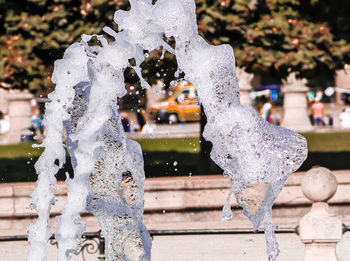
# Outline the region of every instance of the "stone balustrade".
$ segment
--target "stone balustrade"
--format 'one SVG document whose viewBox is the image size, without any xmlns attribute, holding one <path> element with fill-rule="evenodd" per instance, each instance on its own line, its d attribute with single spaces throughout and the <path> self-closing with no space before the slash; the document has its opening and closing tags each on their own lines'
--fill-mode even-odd
<svg viewBox="0 0 350 261">
<path fill-rule="evenodd" d="M 221 210 L 227 194 L 230 188 L 230 180 L 219 175 L 211 176 L 176 177 L 146 179 L 145 186 L 145 210 L 144 219 L 147 227 L 151 230 L 216 229 L 224 229 L 251 230 L 252 226 L 248 219 L 244 217 L 241 210 L 233 199 L 232 205 L 234 216 L 232 220 L 225 222 L 221 222 Z M 0 185 L 0 235 L 26 234 L 27 225 L 36 219 L 36 213 L 28 208 L 31 200 L 29 195 L 33 191 L 34 183 L 9 183 Z M 275 224 L 282 228 L 296 228 L 301 217 L 308 212 L 312 201 L 305 197 L 301 189 L 301 185 L 305 172 L 299 172 L 291 175 L 275 203 L 273 211 L 273 217 Z M 350 190 L 350 171 L 334 171 L 338 181 L 338 188 L 336 194 L 327 202 L 330 204 L 329 211 L 340 216 L 344 223 L 350 224 L 350 215 L 348 191 Z M 54 216 L 58 214 L 65 201 L 67 189 L 63 182 L 58 182 L 56 194 L 56 203 L 53 207 L 51 225 L 55 227 Z M 96 231 L 100 228 L 95 218 L 87 213 L 83 213 L 84 218 L 87 224 L 88 231 Z"/>
<path fill-rule="evenodd" d="M 204 260 L 245 260 L 249 261 L 266 260 L 264 234 L 245 234 L 252 231 L 252 226 L 249 220 L 242 215 L 242 211 L 233 200 L 232 204 L 234 215 L 231 221 L 221 221 L 221 211 L 223 203 L 230 188 L 230 180 L 220 175 L 206 176 L 153 178 L 146 179 L 145 186 L 145 209 L 144 220 L 148 229 L 155 232 L 162 231 L 170 234 L 153 237 L 152 260 L 157 261 L 166 260 L 191 260 L 195 261 Z M 335 193 L 331 186 L 325 187 L 313 177 L 308 177 L 311 173 L 300 172 L 292 174 L 287 181 L 276 202 L 273 209 L 273 222 L 283 231 L 288 233 L 277 233 L 280 246 L 281 254 L 279 260 L 284 261 L 302 260 L 315 252 L 325 255 L 330 252 L 334 254 L 334 247 L 341 236 L 339 228 L 339 219 L 335 218 L 335 214 L 341 218 L 343 224 L 350 226 L 350 201 L 348 194 L 350 187 L 350 170 L 345 171 L 333 171 L 337 181 L 337 189 Z M 9 183 L 0 185 L 0 236 L 25 235 L 29 223 L 35 222 L 36 214 L 28 208 L 30 201 L 29 194 L 33 191 L 34 183 Z M 27 242 L 15 242 L 0 243 L 0 252 L 5 259 L 24 261 L 28 246 Z M 60 209 L 65 202 L 67 190 L 64 182 L 59 182 L 57 187 L 56 196 L 57 202 L 53 208 L 51 221 L 52 231 L 56 230 L 54 216 L 58 214 Z M 350 241 L 349 233 L 346 233 L 337 250 L 340 260 L 350 260 L 350 255 L 347 247 Z M 99 231 L 99 227 L 96 218 L 84 212 L 83 216 L 87 224 L 87 232 Z M 334 222 L 323 222 L 323 230 L 312 220 L 320 217 L 330 217 Z M 48 260 L 54 260 L 57 252 L 56 246 L 49 245 Z M 321 198 L 315 200 L 314 191 L 304 188 L 322 188 Z M 299 224 L 300 240 L 297 234 L 293 233 L 304 215 L 304 224 Z M 333 242 L 324 237 L 326 231 L 332 232 Z M 96 260 L 97 255 L 90 255 L 87 260 Z M 337 259 L 305 259 L 305 261 L 322 260 L 335 260 Z M 324 202 L 325 198 L 330 198 L 326 208 Z M 201 234 L 200 231 L 210 231 L 210 234 Z M 308 213 L 312 204 L 312 218 Z M 191 232 L 181 236 L 182 231 Z M 73 256 L 74 261 L 82 258 Z M 316 226 L 316 233 L 312 232 Z"/>
</svg>

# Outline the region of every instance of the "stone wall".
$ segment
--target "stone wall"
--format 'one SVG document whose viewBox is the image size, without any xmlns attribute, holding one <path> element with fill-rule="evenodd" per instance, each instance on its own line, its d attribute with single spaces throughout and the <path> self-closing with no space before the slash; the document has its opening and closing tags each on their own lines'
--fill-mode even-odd
<svg viewBox="0 0 350 261">
<path fill-rule="evenodd" d="M 230 187 L 230 180 L 224 178 L 220 175 L 213 175 L 209 176 L 150 178 L 145 181 L 145 209 L 144 220 L 148 230 L 201 230 L 205 229 L 232 230 L 252 229 L 251 223 L 243 215 L 234 200 L 232 204 L 234 215 L 233 219 L 225 222 L 221 221 L 221 210 Z M 28 207 L 31 199 L 29 195 L 33 191 L 34 183 L 9 183 L 0 185 L 0 235 L 26 234 L 28 224 L 34 221 L 36 217 L 35 213 Z M 310 210 L 311 202 L 303 195 L 300 185 L 305 172 L 298 172 L 290 176 L 276 201 L 273 211 L 274 222 L 281 228 L 295 228 L 301 217 Z M 331 211 L 339 216 L 345 224 L 350 225 L 350 199 L 348 195 L 350 188 L 350 171 L 334 171 L 338 181 L 338 189 L 336 195 L 329 201 Z M 54 216 L 58 214 L 65 201 L 67 190 L 64 182 L 59 182 L 57 187 L 56 196 L 57 201 L 52 210 L 51 224 L 55 228 Z M 99 227 L 95 218 L 87 213 L 83 213 L 89 231 L 98 231 Z"/>
</svg>

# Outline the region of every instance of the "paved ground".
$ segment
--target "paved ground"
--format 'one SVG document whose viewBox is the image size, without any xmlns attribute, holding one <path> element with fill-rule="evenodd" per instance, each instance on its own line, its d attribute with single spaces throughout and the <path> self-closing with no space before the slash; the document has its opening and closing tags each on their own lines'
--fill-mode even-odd
<svg viewBox="0 0 350 261">
<path fill-rule="evenodd" d="M 155 124 L 154 134 L 142 134 L 141 132 L 127 133 L 128 138 L 134 139 L 143 138 L 166 138 L 170 137 L 174 138 L 191 137 L 199 137 L 200 133 L 200 126 L 199 122 L 194 122 L 189 123 L 169 124 Z"/>
<path fill-rule="evenodd" d="M 155 124 L 155 132 L 151 135 L 147 134 L 143 134 L 139 132 L 132 133 L 128 133 L 127 136 L 132 139 L 153 137 L 156 138 L 177 137 L 181 138 L 182 137 L 198 137 L 200 134 L 200 126 L 199 122 L 190 122 L 192 123 L 168 124 Z M 329 127 L 315 128 L 314 131 L 319 132 L 342 131 L 339 120 L 337 118 L 342 111 L 345 107 L 341 105 L 336 105 L 332 106 L 331 104 L 326 104 L 325 109 L 325 115 L 329 115 L 331 114 L 335 116 L 335 121 L 333 127 Z M 280 114 L 283 119 L 283 107 L 276 107 L 275 109 L 276 113 Z"/>
<path fill-rule="evenodd" d="M 243 234 L 239 235 L 207 235 L 185 236 L 155 236 L 153 240 L 152 257 L 152 261 L 247 261 L 267 261 L 265 250 L 265 240 L 263 234 Z M 277 261 L 302 261 L 304 256 L 304 247 L 296 234 L 278 234 L 277 237 L 279 241 L 281 254 Z M 0 260 L 25 261 L 28 243 L 24 242 L 12 242 L 8 243 L 0 243 Z M 340 261 L 345 261 L 350 260 L 350 233 L 346 233 L 342 241 L 337 245 L 337 253 Z M 50 246 L 47 260 L 51 261 L 55 260 L 56 246 Z M 86 261 L 97 261 L 97 254 L 93 255 L 86 255 Z M 83 260 L 81 256 L 78 257 L 73 255 L 72 261 Z"/>
</svg>

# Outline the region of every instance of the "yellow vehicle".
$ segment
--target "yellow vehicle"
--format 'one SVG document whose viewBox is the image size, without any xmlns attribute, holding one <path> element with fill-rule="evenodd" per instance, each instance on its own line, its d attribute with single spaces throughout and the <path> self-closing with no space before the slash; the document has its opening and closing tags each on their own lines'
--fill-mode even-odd
<svg viewBox="0 0 350 261">
<path fill-rule="evenodd" d="M 173 92 L 169 97 L 154 104 L 150 109 L 150 114 L 151 118 L 157 122 L 161 122 L 176 123 L 180 121 L 200 121 L 200 106 L 196 102 L 196 90 L 194 84 L 183 81 L 178 83 L 175 87 Z"/>
</svg>

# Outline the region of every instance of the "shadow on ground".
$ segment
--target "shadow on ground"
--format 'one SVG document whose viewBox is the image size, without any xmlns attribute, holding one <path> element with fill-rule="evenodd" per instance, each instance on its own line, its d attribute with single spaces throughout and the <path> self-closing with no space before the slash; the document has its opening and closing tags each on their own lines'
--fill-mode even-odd
<svg viewBox="0 0 350 261">
<path fill-rule="evenodd" d="M 222 170 L 217 166 L 211 166 L 210 170 L 206 167 L 208 163 L 201 160 L 200 153 L 192 153 L 182 152 L 169 151 L 165 152 L 144 152 L 144 163 L 146 177 L 188 176 L 193 175 L 217 174 L 221 174 Z M 37 157 L 33 157 L 30 161 L 28 158 L 4 159 L 0 159 L 0 182 L 17 182 L 36 181 L 37 177 L 34 167 Z M 350 152 L 310 152 L 307 159 L 299 170 L 301 171 L 305 171 L 316 165 L 323 166 L 333 170 L 350 169 Z M 58 180 L 65 180 L 65 172 L 72 173 L 72 168 L 69 157 L 64 167 L 64 168 L 60 170 L 57 176 Z"/>
</svg>

